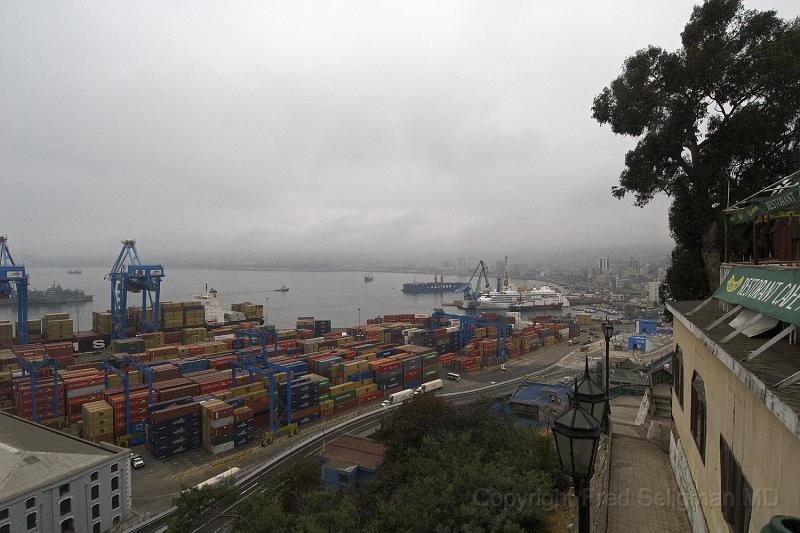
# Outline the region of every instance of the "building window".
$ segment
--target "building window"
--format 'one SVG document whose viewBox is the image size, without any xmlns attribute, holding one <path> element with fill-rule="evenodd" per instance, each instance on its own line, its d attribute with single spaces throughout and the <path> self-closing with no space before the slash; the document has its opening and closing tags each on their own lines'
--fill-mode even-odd
<svg viewBox="0 0 800 533">
<path fill-rule="evenodd" d="M 31 509 L 35 507 L 36 506 L 36 502 L 35 497 L 34 498 L 30 498 L 26 500 L 26 509 Z"/>
<path fill-rule="evenodd" d="M 92 527 L 92 529 L 93 533 L 101 533 L 101 526 L 100 522 L 95 522 Z"/>
<path fill-rule="evenodd" d="M 66 532 L 72 533 L 75 531 L 74 528 L 74 522 L 73 518 L 70 518 L 63 521 L 62 521 L 61 525 L 61 529 L 62 533 L 68 533 Z"/>
<path fill-rule="evenodd" d="M 113 476 L 111 480 L 111 491 L 115 491 L 119 489 L 119 476 Z"/>
<path fill-rule="evenodd" d="M 26 520 L 27 528 L 28 530 L 32 530 L 36 528 L 37 522 L 37 516 L 36 512 L 34 512 L 27 515 Z"/>
<path fill-rule="evenodd" d="M 91 511 L 91 516 L 94 520 L 95 519 L 100 517 L 100 504 L 96 504 L 92 506 Z"/>
<path fill-rule="evenodd" d="M 116 463 L 111 465 L 111 472 L 117 472 L 118 470 L 118 464 Z"/>
<path fill-rule="evenodd" d="M 7 523 L 0 526 L 0 533 L 10 533 L 10 524 Z"/>
<path fill-rule="evenodd" d="M 676 345 L 672 360 L 673 384 L 673 388 L 679 405 L 683 409 L 683 391 L 684 387 L 683 374 L 683 364 L 682 349 Z"/>
<path fill-rule="evenodd" d="M 113 517 L 112 524 L 115 525 L 119 524 L 120 520 L 120 515 L 117 515 Z"/>
<path fill-rule="evenodd" d="M 70 490 L 70 485 L 71 484 L 67 483 L 66 484 L 62 484 L 59 488 L 59 496 L 63 496 L 67 494 Z"/>
<path fill-rule="evenodd" d="M 98 472 L 92 472 L 90 478 L 91 481 L 97 481 L 98 479 Z"/>
<path fill-rule="evenodd" d="M 70 512 L 71 510 L 71 498 L 66 498 L 60 502 L 60 515 L 62 516 Z"/>
<path fill-rule="evenodd" d="M 700 454 L 702 460 L 704 461 L 705 457 L 706 426 L 706 399 L 703 379 L 695 372 L 692 379 L 691 404 L 691 412 L 690 429 Z"/>
<path fill-rule="evenodd" d="M 724 519 L 731 526 L 732 533 L 746 533 L 749 528 L 752 500 L 752 490 L 732 452 L 723 437 L 720 435 L 720 465 L 721 487 L 721 508 Z"/>
<path fill-rule="evenodd" d="M 4 520 L 9 518 L 9 508 L 2 508 L 4 509 L 0 509 L 0 520 Z"/>
<path fill-rule="evenodd" d="M 349 476 L 348 476 L 344 474 L 339 474 L 339 482 L 349 484 L 350 479 Z"/>
<path fill-rule="evenodd" d="M 91 500 L 95 500 L 99 498 L 99 485 L 92 485 L 91 490 Z"/>
<path fill-rule="evenodd" d="M 119 494 L 115 494 L 112 498 L 112 509 L 118 509 L 119 507 Z"/>
</svg>

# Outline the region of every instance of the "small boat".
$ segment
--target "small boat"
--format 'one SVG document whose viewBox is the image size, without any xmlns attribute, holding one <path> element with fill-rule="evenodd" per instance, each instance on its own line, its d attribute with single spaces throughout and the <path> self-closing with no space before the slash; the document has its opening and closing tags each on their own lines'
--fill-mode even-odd
<svg viewBox="0 0 800 533">
<path fill-rule="evenodd" d="M 372 273 L 370 272 L 364 276 L 364 282 L 370 282 L 374 281 L 374 277 Z"/>
<path fill-rule="evenodd" d="M 72 268 L 67 270 L 67 274 L 78 274 L 78 275 L 82 274 L 82 270 L 79 268 Z"/>
<path fill-rule="evenodd" d="M 274 289 L 273 293 L 274 292 L 288 292 L 289 290 L 289 288 L 284 285 L 282 287 L 278 289 Z"/>
</svg>

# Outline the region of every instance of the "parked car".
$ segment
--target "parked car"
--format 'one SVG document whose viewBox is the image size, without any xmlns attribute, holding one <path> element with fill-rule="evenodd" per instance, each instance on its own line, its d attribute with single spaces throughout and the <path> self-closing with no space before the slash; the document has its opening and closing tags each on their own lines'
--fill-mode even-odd
<svg viewBox="0 0 800 533">
<path fill-rule="evenodd" d="M 132 453 L 131 456 L 131 464 L 134 469 L 144 468 L 145 464 L 141 456 L 137 454 Z"/>
</svg>

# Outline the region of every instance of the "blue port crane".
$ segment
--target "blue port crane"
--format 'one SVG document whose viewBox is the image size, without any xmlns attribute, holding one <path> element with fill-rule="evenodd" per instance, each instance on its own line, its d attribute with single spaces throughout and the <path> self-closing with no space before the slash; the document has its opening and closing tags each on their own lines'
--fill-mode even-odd
<svg viewBox="0 0 800 533">
<path fill-rule="evenodd" d="M 236 368 L 242 368 L 249 372 L 249 380 L 251 384 L 254 373 L 268 378 L 269 423 L 271 431 L 274 431 L 276 426 L 274 418 L 275 410 L 275 403 L 277 399 L 280 408 L 286 413 L 286 425 L 292 424 L 292 383 L 295 371 L 289 367 L 275 363 L 268 358 L 268 342 L 263 342 L 259 350 L 244 350 L 236 353 L 237 359 L 232 363 L 231 382 L 231 387 L 236 386 Z M 280 372 L 286 373 L 286 396 L 285 400 L 280 396 L 275 374 Z"/>
<path fill-rule="evenodd" d="M 130 355 L 127 354 L 120 357 L 110 358 L 104 361 L 100 365 L 100 369 L 106 371 L 105 381 L 105 385 L 108 389 L 108 371 L 120 377 L 123 385 L 125 418 L 125 425 L 127 433 L 137 433 L 131 418 L 130 401 L 130 393 L 129 374 L 120 367 L 135 369 L 142 375 L 146 382 L 148 389 L 148 397 L 147 401 L 148 409 L 153 403 L 153 376 L 152 367 L 164 363 L 160 361 L 156 362 L 142 363 L 138 361 Z"/>
<path fill-rule="evenodd" d="M 112 339 L 118 339 L 126 337 L 127 315 L 127 304 L 128 292 L 141 293 L 142 297 L 140 327 L 139 332 L 156 332 L 159 328 L 159 308 L 161 279 L 165 276 L 163 267 L 159 264 L 145 264 L 141 262 L 136 247 L 136 241 L 132 239 L 122 241 L 123 246 L 110 272 L 105 279 L 111 281 L 111 309 Z M 147 318 L 147 310 L 151 309 L 151 319 Z"/>
<path fill-rule="evenodd" d="M 463 304 L 465 308 L 473 308 L 477 307 L 477 300 L 482 291 L 481 286 L 481 282 L 483 279 L 483 285 L 485 290 L 490 289 L 490 283 L 488 275 L 488 269 L 482 259 L 479 263 L 474 270 L 465 288 L 464 289 Z"/>
<path fill-rule="evenodd" d="M 24 357 L 17 357 L 17 362 L 21 368 L 23 376 L 30 375 L 31 385 L 31 420 L 35 422 L 39 422 L 39 417 L 37 411 L 37 396 L 36 392 L 38 379 L 40 375 L 40 370 L 48 368 L 51 370 L 54 382 L 53 393 L 53 404 L 54 418 L 59 418 L 58 385 L 59 379 L 57 362 L 48 356 L 44 356 L 42 360 L 29 360 Z"/>
<path fill-rule="evenodd" d="M 461 349 L 467 345 L 473 336 L 475 326 L 488 326 L 495 327 L 497 331 L 498 348 L 497 349 L 497 358 L 499 362 L 503 363 L 507 361 L 507 340 L 509 324 L 501 321 L 489 320 L 483 319 L 475 316 L 450 314 L 446 313 L 441 309 L 435 309 L 431 315 L 432 325 L 438 325 L 442 324 L 444 320 L 455 319 L 459 321 L 459 344 Z"/>
<path fill-rule="evenodd" d="M 273 353 L 278 352 L 278 338 L 276 330 L 274 326 L 263 326 L 259 328 L 249 328 L 245 330 L 237 329 L 235 333 L 234 349 L 239 350 L 256 346 L 268 347 L 272 342 Z"/>
<path fill-rule="evenodd" d="M 28 343 L 28 285 L 29 279 L 25 269 L 24 265 L 16 265 L 10 252 L 7 242 L 7 236 L 0 236 L 0 299 L 9 299 L 13 294 L 13 289 L 16 289 L 17 301 L 17 339 L 18 343 L 24 345 Z M 12 284 L 15 285 L 12 289 Z"/>
</svg>

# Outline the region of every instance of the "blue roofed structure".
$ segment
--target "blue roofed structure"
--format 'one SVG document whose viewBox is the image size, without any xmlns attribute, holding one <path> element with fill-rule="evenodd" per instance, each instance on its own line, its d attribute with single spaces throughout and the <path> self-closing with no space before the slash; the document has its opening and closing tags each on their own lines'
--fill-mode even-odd
<svg viewBox="0 0 800 533">
<path fill-rule="evenodd" d="M 547 423 L 551 421 L 569 406 L 569 398 L 568 394 L 571 389 L 568 385 L 526 382 L 520 384 L 510 398 L 509 404 L 513 413 L 532 418 L 543 423 Z"/>
</svg>

